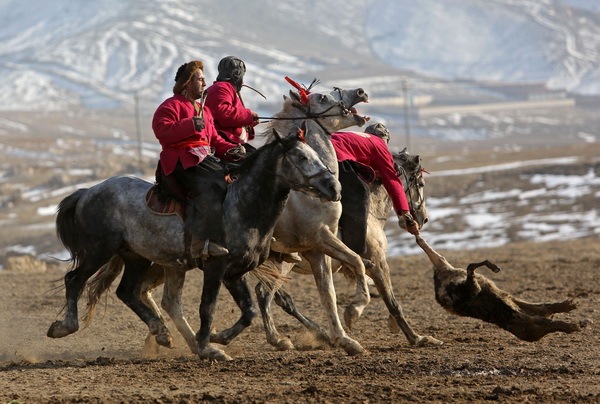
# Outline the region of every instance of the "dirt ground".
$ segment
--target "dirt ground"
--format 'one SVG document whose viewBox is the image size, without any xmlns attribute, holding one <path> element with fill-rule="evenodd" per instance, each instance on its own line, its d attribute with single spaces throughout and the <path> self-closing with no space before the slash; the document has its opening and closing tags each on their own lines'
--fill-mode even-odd
<svg viewBox="0 0 600 404">
<path fill-rule="evenodd" d="M 299 350 L 280 352 L 267 345 L 260 318 L 225 350 L 235 359 L 226 363 L 212 363 L 198 359 L 188 351 L 180 338 L 173 350 L 162 349 L 158 354 L 144 352 L 145 325 L 111 293 L 90 327 L 62 339 L 50 339 L 45 335 L 49 325 L 57 318 L 64 301 L 64 293 L 54 281 L 63 277 L 65 266 L 41 266 L 34 262 L 0 270 L 0 403 L 60 403 L 75 402 L 98 403 L 187 403 L 204 402 L 227 403 L 332 403 L 501 401 L 508 402 L 600 402 L 600 333 L 598 329 L 600 294 L 600 247 L 597 238 L 561 242 L 510 244 L 501 248 L 462 252 L 441 251 L 455 267 L 488 258 L 504 268 L 498 275 L 481 269 L 502 288 L 522 298 L 537 302 L 576 298 L 580 305 L 574 312 L 556 316 L 567 321 L 592 323 L 580 332 L 569 334 L 551 334 L 536 343 L 524 342 L 496 326 L 473 319 L 448 315 L 434 300 L 430 264 L 424 255 L 390 259 L 395 291 L 412 326 L 420 333 L 434 336 L 445 343 L 441 346 L 416 348 L 409 345 L 403 335 L 394 335 L 387 330 L 387 312 L 381 300 L 375 297 L 350 335 L 362 343 L 369 354 L 350 358 L 341 349 L 318 348 L 297 323 L 276 307 L 274 311 L 279 329 L 292 338 Z M 312 277 L 296 275 L 286 286 L 305 313 L 324 323 Z M 189 274 L 185 292 L 186 314 L 193 327 L 198 327 L 197 311 L 202 274 L 195 270 Z M 216 327 L 221 330 L 236 320 L 239 313 L 226 293 L 222 293 Z M 351 290 L 343 277 L 335 275 L 340 310 L 347 304 Z"/>
</svg>

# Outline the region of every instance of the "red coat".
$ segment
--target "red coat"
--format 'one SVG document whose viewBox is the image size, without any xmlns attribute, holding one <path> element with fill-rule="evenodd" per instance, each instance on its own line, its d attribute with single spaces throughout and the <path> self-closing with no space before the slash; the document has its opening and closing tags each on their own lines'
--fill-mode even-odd
<svg viewBox="0 0 600 404">
<path fill-rule="evenodd" d="M 393 202 L 394 210 L 398 213 L 402 210 L 409 211 L 409 207 L 403 187 L 402 183 L 397 174 L 394 168 L 394 160 L 384 140 L 376 136 L 367 133 L 359 132 L 338 132 L 331 135 L 331 140 L 336 151 L 338 161 L 351 160 L 360 163 L 369 167 L 375 171 L 381 179 L 385 188 Z"/>
<path fill-rule="evenodd" d="M 232 160 L 225 152 L 234 146 L 218 135 L 214 126 L 213 118 L 209 109 L 204 106 L 204 117 L 205 127 L 201 132 L 197 132 L 192 118 L 197 115 L 194 105 L 182 95 L 177 94 L 162 103 L 155 112 L 152 123 L 153 130 L 162 147 L 160 155 L 160 161 L 164 174 L 168 175 L 173 172 L 179 159 L 184 169 L 197 165 L 202 161 L 203 157 L 197 154 L 191 146 L 181 145 L 190 142 L 206 142 L 209 147 L 214 148 L 216 156 L 227 160 Z"/>
<path fill-rule="evenodd" d="M 207 89 L 207 95 L 205 105 L 210 109 L 215 121 L 215 126 L 217 130 L 233 142 L 238 143 L 245 143 L 253 139 L 254 135 L 253 131 L 249 133 L 247 139 L 240 138 L 244 131 L 244 126 L 251 126 L 253 123 L 252 111 L 244 106 L 242 101 L 235 90 L 232 84 L 228 82 L 214 82 L 214 84 Z"/>
</svg>

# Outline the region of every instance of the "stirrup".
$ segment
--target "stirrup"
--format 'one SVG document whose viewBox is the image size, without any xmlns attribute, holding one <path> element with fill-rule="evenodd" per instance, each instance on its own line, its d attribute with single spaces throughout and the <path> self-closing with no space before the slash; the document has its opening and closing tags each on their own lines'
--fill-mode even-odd
<svg viewBox="0 0 600 404">
<path fill-rule="evenodd" d="M 210 240 L 207 238 L 204 243 L 204 246 L 202 251 L 200 255 L 200 259 L 204 261 L 205 260 L 209 258 L 209 251 L 208 251 Z"/>
<path fill-rule="evenodd" d="M 228 249 L 216 243 L 211 243 L 209 239 L 205 239 L 203 250 L 200 255 L 200 260 L 206 260 L 211 256 L 215 256 L 215 257 L 227 255 L 230 251 Z"/>
</svg>

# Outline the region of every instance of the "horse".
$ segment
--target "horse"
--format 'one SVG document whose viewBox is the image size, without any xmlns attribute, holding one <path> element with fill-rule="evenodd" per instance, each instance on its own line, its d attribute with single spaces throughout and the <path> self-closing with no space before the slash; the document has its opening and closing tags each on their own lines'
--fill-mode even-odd
<svg viewBox="0 0 600 404">
<path fill-rule="evenodd" d="M 321 296 L 321 300 L 329 317 L 334 342 L 345 349 L 349 355 L 366 352 L 359 343 L 347 336 L 339 319 L 329 258 L 325 254 L 331 255 L 350 268 L 357 280 L 357 289 L 351 310 L 359 310 L 369 302 L 369 295 L 364 264 L 361 258 L 346 246 L 336 237 L 337 225 L 341 212 L 340 200 L 324 203 L 310 195 L 302 199 L 304 193 L 292 191 L 276 227 L 280 229 L 271 244 L 272 253 L 268 260 L 276 262 L 275 256 L 280 253 L 313 250 L 315 277 Z M 282 110 L 273 116 L 265 134 L 270 142 L 269 131 L 282 133 L 300 125 L 305 128 L 307 142 L 315 150 L 326 167 L 337 179 L 338 165 L 336 155 L 329 137 L 332 132 L 355 125 L 363 126 L 369 119 L 358 114 L 354 106 L 360 102 L 368 102 L 368 96 L 362 88 L 347 90 L 335 88 L 330 93 L 311 93 L 290 91 L 289 97 L 285 96 Z M 185 278 L 176 271 L 164 271 L 156 262 L 142 278 L 141 299 L 159 315 L 158 307 L 152 298 L 152 291 L 164 282 L 163 298 L 160 304 L 173 321 L 192 352 L 198 352 L 193 331 L 184 317 L 181 306 L 181 296 Z M 228 345 L 244 326 L 238 322 L 232 327 L 210 337 L 210 341 Z M 87 306 L 93 305 L 98 294 L 91 293 Z M 301 239 L 293 241 L 288 238 L 292 234 L 298 234 Z M 147 338 L 145 344 L 150 345 L 160 341 Z M 282 221 L 293 222 L 292 229 L 288 226 L 282 225 Z M 261 271 L 257 270 L 252 272 L 260 278 Z M 100 279 L 94 283 L 101 285 L 104 280 Z"/>
<path fill-rule="evenodd" d="M 390 277 L 389 267 L 386 260 L 388 248 L 387 240 L 384 229 L 392 207 L 391 199 L 380 181 L 370 184 L 370 210 L 367 223 L 367 247 L 363 256 L 375 265 L 366 269 L 368 276 L 372 279 L 390 314 L 388 325 L 392 332 L 397 333 L 402 330 L 409 343 L 414 346 L 441 345 L 442 342 L 431 336 L 422 336 L 417 334 L 406 320 L 401 307 L 394 295 Z M 321 326 L 305 316 L 297 309 L 291 296 L 282 287 L 282 282 L 271 282 L 266 289 L 262 283 L 257 284 L 255 289 L 267 340 L 271 345 L 281 350 L 294 349 L 293 344 L 290 339 L 279 334 L 272 319 L 270 305 L 273 300 L 287 313 L 295 318 L 320 340 L 331 345 L 332 342 Z M 421 225 L 427 222 L 427 214 L 424 196 L 424 184 L 422 163 L 419 155 L 410 155 L 406 148 L 398 153 L 393 153 L 396 167 L 406 193 L 412 215 Z M 292 267 L 288 266 L 280 269 L 309 275 L 312 271 L 307 261 L 302 261 Z M 333 262 L 333 272 L 340 271 L 355 282 L 353 274 L 339 262 Z M 281 276 L 287 276 L 289 272 L 283 272 Z M 347 326 L 349 321 L 345 318 Z"/>
<path fill-rule="evenodd" d="M 71 254 L 72 268 L 64 277 L 66 289 L 66 311 L 64 320 L 53 322 L 46 335 L 53 338 L 63 337 L 79 330 L 77 302 L 87 280 L 102 267 L 106 274 L 97 291 L 101 294 L 116 277 L 114 273 L 125 265 L 123 275 L 116 295 L 144 321 L 159 345 L 172 346 L 172 339 L 162 318 L 140 298 L 142 280 L 153 262 L 160 265 L 170 274 L 184 275 L 186 270 L 183 225 L 178 217 L 153 215 L 145 206 L 144 197 L 152 184 L 137 178 L 118 176 L 109 179 L 88 189 L 81 189 L 63 199 L 59 205 L 56 223 L 58 237 Z M 212 360 L 231 360 L 222 350 L 210 346 L 210 335 L 220 284 L 224 284 L 242 311 L 241 319 L 228 332 L 234 334 L 248 325 L 257 314 L 246 279 L 243 275 L 255 268 L 268 257 L 274 225 L 281 214 L 292 189 L 306 193 L 318 200 L 337 202 L 340 198 L 340 185 L 335 177 L 322 162 L 316 152 L 306 143 L 303 134 L 298 133 L 281 139 L 277 133 L 273 134 L 274 140 L 264 145 L 242 162 L 238 171 L 239 178 L 229 185 L 224 202 L 223 217 L 228 255 L 208 258 L 202 265 L 204 280 L 200 306 L 200 329 L 195 337 L 196 351 L 200 358 Z"/>
</svg>

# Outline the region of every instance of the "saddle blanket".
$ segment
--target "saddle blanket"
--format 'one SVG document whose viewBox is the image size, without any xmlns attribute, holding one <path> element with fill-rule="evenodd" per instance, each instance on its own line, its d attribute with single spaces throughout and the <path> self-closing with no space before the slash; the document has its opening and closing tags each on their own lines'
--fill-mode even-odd
<svg viewBox="0 0 600 404">
<path fill-rule="evenodd" d="M 165 198 L 164 196 L 160 196 L 156 189 L 156 185 L 153 185 L 148 191 L 145 198 L 147 206 L 152 213 L 158 215 L 172 215 L 176 214 L 181 220 L 183 224 L 185 221 L 185 214 L 186 208 L 184 204 L 172 198 Z"/>
</svg>

